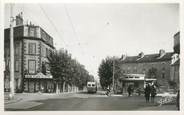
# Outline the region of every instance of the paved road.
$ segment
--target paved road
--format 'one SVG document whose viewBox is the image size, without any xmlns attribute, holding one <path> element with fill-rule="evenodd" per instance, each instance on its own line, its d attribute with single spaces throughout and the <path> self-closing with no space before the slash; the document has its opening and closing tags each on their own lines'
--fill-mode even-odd
<svg viewBox="0 0 184 115">
<path fill-rule="evenodd" d="M 19 110 L 30 111 L 73 111 L 104 111 L 108 110 L 113 111 L 134 110 L 174 110 L 176 109 L 165 107 L 167 108 L 162 109 L 159 107 L 154 103 L 146 103 L 144 97 L 145 96 L 136 96 L 128 97 L 118 96 L 114 96 L 108 97 L 102 94 L 103 93 L 91 94 L 84 93 L 80 93 L 78 94 L 73 94 L 65 98 L 61 98 L 41 100 L 34 101 L 34 102 L 39 103 L 38 106 L 31 108 L 24 109 L 20 109 Z M 18 109 L 5 109 L 8 110 L 18 110 Z"/>
</svg>

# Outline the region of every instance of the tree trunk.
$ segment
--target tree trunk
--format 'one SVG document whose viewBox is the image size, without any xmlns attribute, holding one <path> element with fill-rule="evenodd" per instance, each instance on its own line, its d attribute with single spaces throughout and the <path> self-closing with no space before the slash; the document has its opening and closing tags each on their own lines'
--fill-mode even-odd
<svg viewBox="0 0 184 115">
<path fill-rule="evenodd" d="M 68 83 L 67 86 L 67 92 L 70 92 L 70 88 Z"/>
<path fill-rule="evenodd" d="M 58 82 L 56 84 L 56 93 L 58 94 L 59 93 L 59 89 Z"/>
<path fill-rule="evenodd" d="M 65 80 L 63 83 L 63 92 L 65 92 Z"/>
<path fill-rule="evenodd" d="M 72 92 L 74 92 L 74 85 L 72 83 Z"/>
</svg>

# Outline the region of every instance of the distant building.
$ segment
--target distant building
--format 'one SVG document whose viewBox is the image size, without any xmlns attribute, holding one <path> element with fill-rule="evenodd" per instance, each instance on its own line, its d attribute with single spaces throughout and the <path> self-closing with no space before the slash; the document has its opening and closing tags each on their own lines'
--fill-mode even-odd
<svg viewBox="0 0 184 115">
<path fill-rule="evenodd" d="M 126 92 L 126 90 L 129 85 L 133 85 L 136 88 L 143 88 L 144 84 L 145 81 L 150 82 L 148 81 L 153 82 L 151 81 L 157 82 L 158 85 L 163 89 L 168 89 L 169 87 L 168 81 L 172 80 L 171 79 L 170 73 L 171 69 L 170 63 L 171 65 L 171 60 L 173 53 L 171 52 L 165 52 L 164 50 L 160 50 L 159 53 L 155 54 L 144 55 L 143 51 L 136 56 L 128 56 L 122 55 L 121 59 L 120 60 L 120 67 L 122 75 L 119 79 L 120 83 L 119 81 L 120 86 L 122 86 L 124 92 Z"/>
<path fill-rule="evenodd" d="M 174 49 L 173 47 L 174 51 L 174 55 L 172 56 L 171 65 L 171 72 L 172 82 L 171 82 L 174 86 L 175 84 L 178 89 L 179 87 L 180 81 L 179 76 L 180 62 L 180 57 L 179 59 L 180 53 L 180 32 L 177 32 L 174 36 Z"/>
<path fill-rule="evenodd" d="M 50 74 L 47 56 L 56 49 L 54 48 L 53 43 L 53 39 L 48 33 L 44 31 L 41 27 L 30 24 L 23 25 L 23 21 L 22 14 L 21 14 L 17 16 L 16 17 L 16 27 L 13 28 L 14 32 L 14 48 L 15 64 L 14 62 L 15 68 L 15 84 L 15 91 L 18 92 L 36 92 L 40 91 L 45 92 L 49 91 L 46 89 L 53 89 L 53 83 L 52 75 Z M 4 30 L 4 55 L 6 70 L 5 68 L 4 85 L 5 91 L 8 91 L 10 88 L 9 82 L 10 80 L 9 68 L 10 58 L 10 28 L 8 28 Z"/>
</svg>

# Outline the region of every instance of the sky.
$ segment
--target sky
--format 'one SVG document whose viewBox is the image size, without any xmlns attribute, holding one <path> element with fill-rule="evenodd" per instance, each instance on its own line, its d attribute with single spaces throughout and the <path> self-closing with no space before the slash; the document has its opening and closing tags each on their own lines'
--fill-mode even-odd
<svg viewBox="0 0 184 115">
<path fill-rule="evenodd" d="M 145 54 L 158 53 L 160 49 L 164 49 L 167 52 L 173 52 L 173 35 L 179 31 L 179 5 L 175 3 L 141 3 L 137 4 L 119 3 L 72 3 L 68 4 L 60 3 L 40 4 L 34 3 L 30 3 L 24 4 L 18 3 L 14 5 L 14 16 L 23 11 L 23 15 L 25 23 L 31 21 L 33 24 L 38 25 L 44 29 L 48 33 L 53 37 L 54 41 L 54 45 L 56 49 L 65 48 L 71 53 L 73 58 L 77 60 L 84 65 L 88 72 L 98 78 L 98 68 L 102 60 L 109 56 L 114 56 L 121 57 L 122 54 L 125 54 L 129 56 L 133 56 L 138 55 L 141 51 Z M 10 5 L 6 3 L 4 13 L 5 13 L 4 22 L 5 20 L 4 26 L 5 28 L 9 27 L 10 13 Z"/>
</svg>

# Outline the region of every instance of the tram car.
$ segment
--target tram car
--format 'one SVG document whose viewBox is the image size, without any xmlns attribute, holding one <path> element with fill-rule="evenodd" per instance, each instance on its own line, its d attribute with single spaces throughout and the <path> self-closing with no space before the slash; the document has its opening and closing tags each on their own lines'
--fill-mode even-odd
<svg viewBox="0 0 184 115">
<path fill-rule="evenodd" d="M 97 91 L 97 86 L 96 82 L 87 82 L 87 92 L 90 93 L 96 93 Z"/>
</svg>

